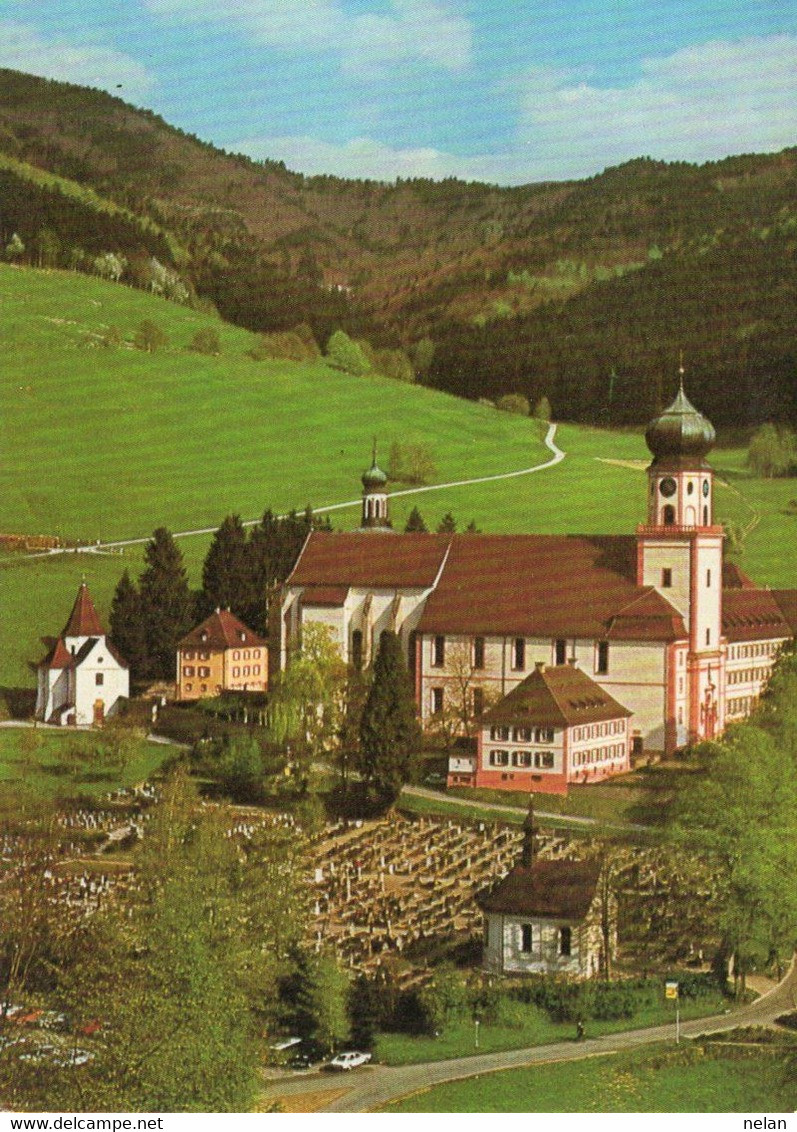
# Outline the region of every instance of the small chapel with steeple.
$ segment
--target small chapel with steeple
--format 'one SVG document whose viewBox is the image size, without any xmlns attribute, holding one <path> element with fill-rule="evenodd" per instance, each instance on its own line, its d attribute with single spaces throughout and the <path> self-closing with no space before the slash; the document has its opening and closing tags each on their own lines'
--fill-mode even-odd
<svg viewBox="0 0 797 1132">
<path fill-rule="evenodd" d="M 478 750 L 451 755 L 448 783 L 561 794 L 570 782 L 588 783 L 626 772 L 641 756 L 669 755 L 688 744 L 719 735 L 729 722 L 742 719 L 753 709 L 782 646 L 797 635 L 797 591 L 759 588 L 739 567 L 724 558 L 724 531 L 714 514 L 715 475 L 707 458 L 716 439 L 712 424 L 687 398 L 682 367 L 678 391 L 672 403 L 649 424 L 645 435 L 650 454 L 642 523 L 626 535 L 453 534 L 395 533 L 389 539 L 372 537 L 389 529 L 387 478 L 375 460 L 363 476 L 362 528 L 351 532 L 312 531 L 283 590 L 281 664 L 288 665 L 307 621 L 327 623 L 344 659 L 356 667 L 372 663 L 383 630 L 395 631 L 402 641 L 422 724 L 479 736 Z"/>
</svg>

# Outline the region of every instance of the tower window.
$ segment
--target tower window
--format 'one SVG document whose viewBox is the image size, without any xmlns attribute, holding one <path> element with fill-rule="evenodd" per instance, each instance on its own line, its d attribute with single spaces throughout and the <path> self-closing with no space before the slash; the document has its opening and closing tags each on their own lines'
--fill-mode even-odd
<svg viewBox="0 0 797 1132">
<path fill-rule="evenodd" d="M 515 638 L 513 642 L 513 654 L 512 667 L 516 670 L 521 670 L 525 669 L 525 649 L 526 643 L 524 638 Z"/>
<path fill-rule="evenodd" d="M 473 642 L 473 667 L 476 669 L 483 669 L 485 666 L 485 638 L 482 636 L 476 636 Z"/>
<path fill-rule="evenodd" d="M 662 588 L 671 588 L 672 584 L 672 568 L 662 568 L 661 585 Z"/>
<path fill-rule="evenodd" d="M 472 694 L 472 712 L 475 718 L 482 715 L 484 711 L 484 690 L 479 687 L 473 689 Z"/>
<path fill-rule="evenodd" d="M 711 644 L 710 643 L 711 632 L 710 627 L 706 629 L 705 639 L 705 643 L 707 646 Z"/>
<path fill-rule="evenodd" d="M 609 669 L 609 641 L 600 641 L 597 643 L 596 658 L 596 674 L 607 674 Z"/>
<path fill-rule="evenodd" d="M 709 568 L 706 572 L 706 586 L 709 587 L 711 586 L 711 571 Z"/>
<path fill-rule="evenodd" d="M 562 639 L 557 639 L 555 642 L 555 665 L 562 665 L 566 663 L 566 640 Z"/>
<path fill-rule="evenodd" d="M 443 708 L 443 687 L 435 687 L 431 689 L 431 705 L 433 714 L 438 714 L 442 712 Z"/>
<path fill-rule="evenodd" d="M 443 667 L 445 663 L 445 636 L 441 635 L 436 635 L 433 641 L 433 655 L 432 664 L 436 667 Z"/>
<path fill-rule="evenodd" d="M 675 510 L 673 506 L 667 503 L 663 509 L 663 522 L 665 526 L 672 526 L 675 522 Z"/>
<path fill-rule="evenodd" d="M 708 527 L 709 523 L 708 513 L 708 507 L 704 505 L 703 510 L 703 525 Z"/>
</svg>

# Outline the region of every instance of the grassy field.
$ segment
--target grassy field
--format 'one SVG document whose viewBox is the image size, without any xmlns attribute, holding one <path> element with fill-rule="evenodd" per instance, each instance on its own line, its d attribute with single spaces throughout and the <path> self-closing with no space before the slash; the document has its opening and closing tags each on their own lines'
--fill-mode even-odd
<svg viewBox="0 0 797 1132">
<path fill-rule="evenodd" d="M 267 506 L 277 511 L 356 500 L 374 434 L 384 455 L 394 439 L 424 441 L 434 452 L 439 482 L 524 468 L 547 459 L 536 422 L 422 388 L 379 378 L 350 378 L 320 363 L 256 362 L 247 356 L 255 336 L 210 317 L 141 292 L 73 273 L 36 271 L 0 265 L 0 306 L 4 368 L 0 399 L 0 532 L 50 534 L 85 540 L 147 537 L 158 524 L 179 530 L 216 526 L 228 512 L 256 519 Z M 630 533 L 644 515 L 646 450 L 641 432 L 561 426 L 556 439 L 568 456 L 560 465 L 536 475 L 397 498 L 392 505 L 394 525 L 400 529 L 416 504 L 432 528 L 449 509 L 463 528 L 472 518 L 483 531 Z M 22 562 L 7 556 L 0 564 L 0 687 L 32 687 L 31 664 L 43 654 L 38 637 L 61 629 L 84 573 L 103 617 L 123 567 L 140 573 L 142 546 L 108 557 L 72 555 Z M 792 550 L 797 518 L 784 512 L 796 490 L 789 481 L 756 481 L 746 472 L 741 450 L 718 450 L 714 461 L 722 479 L 716 492 L 719 518 L 755 526 L 747 538 L 741 564 L 758 580 L 771 585 L 797 585 L 797 568 Z M 152 355 L 131 347 L 136 326 L 147 317 L 168 334 L 168 346 Z M 186 349 L 196 330 L 211 325 L 218 329 L 223 353 L 214 359 Z M 193 583 L 197 584 L 208 537 L 180 541 Z M 360 512 L 357 506 L 332 513 L 335 527 L 355 526 Z M 122 346 L 97 345 L 111 327 L 122 333 Z"/>
<path fill-rule="evenodd" d="M 797 1102 L 797 1083 L 783 1055 L 771 1056 L 766 1050 L 746 1058 L 701 1056 L 700 1050 L 685 1049 L 683 1053 L 659 1047 L 654 1051 L 612 1054 L 574 1063 L 556 1063 L 494 1073 L 443 1085 L 415 1094 L 384 1109 L 389 1112 L 579 1112 L 668 1112 L 779 1113 L 793 1111 Z"/>
<path fill-rule="evenodd" d="M 147 779 L 161 764 L 170 751 L 170 747 L 141 740 L 136 742 L 128 762 L 122 767 L 99 766 L 90 759 L 80 760 L 72 757 L 71 752 L 78 746 L 87 752 L 99 742 L 97 736 L 84 732 L 63 733 L 17 728 L 1 728 L 0 733 L 0 794 L 22 792 L 29 797 L 38 797 L 44 800 L 82 795 L 100 795 L 118 787 L 139 783 Z"/>
<path fill-rule="evenodd" d="M 377 1037 L 376 1054 L 378 1061 L 393 1065 L 412 1064 L 561 1042 L 572 1042 L 576 1031 L 573 1022 L 552 1022 L 547 1013 L 537 1007 L 515 1003 L 511 1024 L 480 1025 L 478 1050 L 475 1044 L 475 1024 L 470 1020 L 451 1023 L 439 1037 L 412 1036 L 400 1033 L 382 1033 Z M 673 1022 L 674 1033 L 674 1012 L 671 1003 L 662 1002 L 639 1009 L 633 1017 L 610 1021 L 591 1020 L 586 1023 L 586 1037 L 593 1037 Z M 729 1003 L 718 994 L 694 1000 L 683 1000 L 681 1004 L 681 1020 L 705 1017 L 725 1011 Z"/>
</svg>

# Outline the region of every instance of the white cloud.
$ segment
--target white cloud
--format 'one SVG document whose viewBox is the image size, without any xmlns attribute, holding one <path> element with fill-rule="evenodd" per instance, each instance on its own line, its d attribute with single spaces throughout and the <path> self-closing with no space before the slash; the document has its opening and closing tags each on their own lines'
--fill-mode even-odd
<svg viewBox="0 0 797 1132">
<path fill-rule="evenodd" d="M 334 144 L 307 136 L 250 138 L 233 144 L 230 148 L 258 159 L 268 158 L 284 161 L 288 168 L 308 174 L 329 174 L 341 177 L 393 181 L 397 178 L 420 177 L 438 179 L 454 176 L 470 180 L 493 180 L 499 166 L 495 158 L 459 158 L 431 147 L 398 149 L 366 137 L 356 138 L 342 144 Z"/>
<path fill-rule="evenodd" d="M 529 174 L 560 177 L 582 176 L 641 154 L 667 160 L 705 161 L 736 153 L 779 149 L 797 142 L 797 36 L 781 35 L 736 41 L 715 41 L 686 48 L 666 57 L 643 60 L 639 79 L 625 87 L 601 87 L 541 69 L 528 74 L 521 100 L 521 123 L 518 140 L 529 149 Z"/>
<path fill-rule="evenodd" d="M 155 80 L 145 67 L 129 56 L 110 48 L 91 44 L 77 44 L 61 39 L 46 40 L 30 25 L 0 20 L 0 66 L 58 80 L 105 89 L 113 93 L 120 93 L 126 98 L 138 98 L 153 88 Z"/>
<path fill-rule="evenodd" d="M 338 0 L 232 0 L 225 4 L 215 0 L 145 0 L 146 7 L 154 15 L 167 19 L 236 27 L 257 44 L 281 50 L 327 52 L 335 54 L 346 72 L 368 76 L 385 69 L 420 61 L 449 70 L 458 70 L 468 65 L 472 54 L 472 29 L 469 21 L 455 12 L 447 0 L 390 0 L 389 10 L 382 14 L 366 12 L 352 16 Z"/>
</svg>

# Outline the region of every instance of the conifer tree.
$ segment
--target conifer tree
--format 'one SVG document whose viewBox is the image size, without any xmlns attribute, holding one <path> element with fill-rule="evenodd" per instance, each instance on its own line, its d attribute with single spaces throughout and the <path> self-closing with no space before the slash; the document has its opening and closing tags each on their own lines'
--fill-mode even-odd
<svg viewBox="0 0 797 1132">
<path fill-rule="evenodd" d="M 386 631 L 382 634 L 374 668 L 373 682 L 364 709 L 360 727 L 360 770 L 367 787 L 373 787 L 381 797 L 391 800 L 398 796 L 402 786 L 411 776 L 415 754 L 421 743 L 421 730 L 417 717 L 411 680 L 403 658 L 400 640 L 394 632 Z"/>
<path fill-rule="evenodd" d="M 216 608 L 229 609 L 237 616 L 245 620 L 253 603 L 253 581 L 246 535 L 240 516 L 232 515 L 226 517 L 214 535 L 204 562 L 202 579 L 203 583 L 198 612 L 201 617 L 207 616 Z"/>
<path fill-rule="evenodd" d="M 130 667 L 131 675 L 135 678 L 145 674 L 147 669 L 147 639 L 140 595 L 127 570 L 125 570 L 116 588 L 112 602 L 109 620 L 110 638 Z"/>
<path fill-rule="evenodd" d="M 143 623 L 146 629 L 147 649 L 146 675 L 153 678 L 172 679 L 174 674 L 177 643 L 192 625 L 192 600 L 182 556 L 170 532 L 162 527 L 156 530 L 145 551 L 146 566 L 138 581 Z"/>
<path fill-rule="evenodd" d="M 452 534 L 456 532 L 456 521 L 449 510 L 443 517 L 437 528 L 437 533 Z"/>
<path fill-rule="evenodd" d="M 418 532 L 425 533 L 428 529 L 418 508 L 414 506 L 409 515 L 405 528 L 405 533 Z"/>
</svg>

